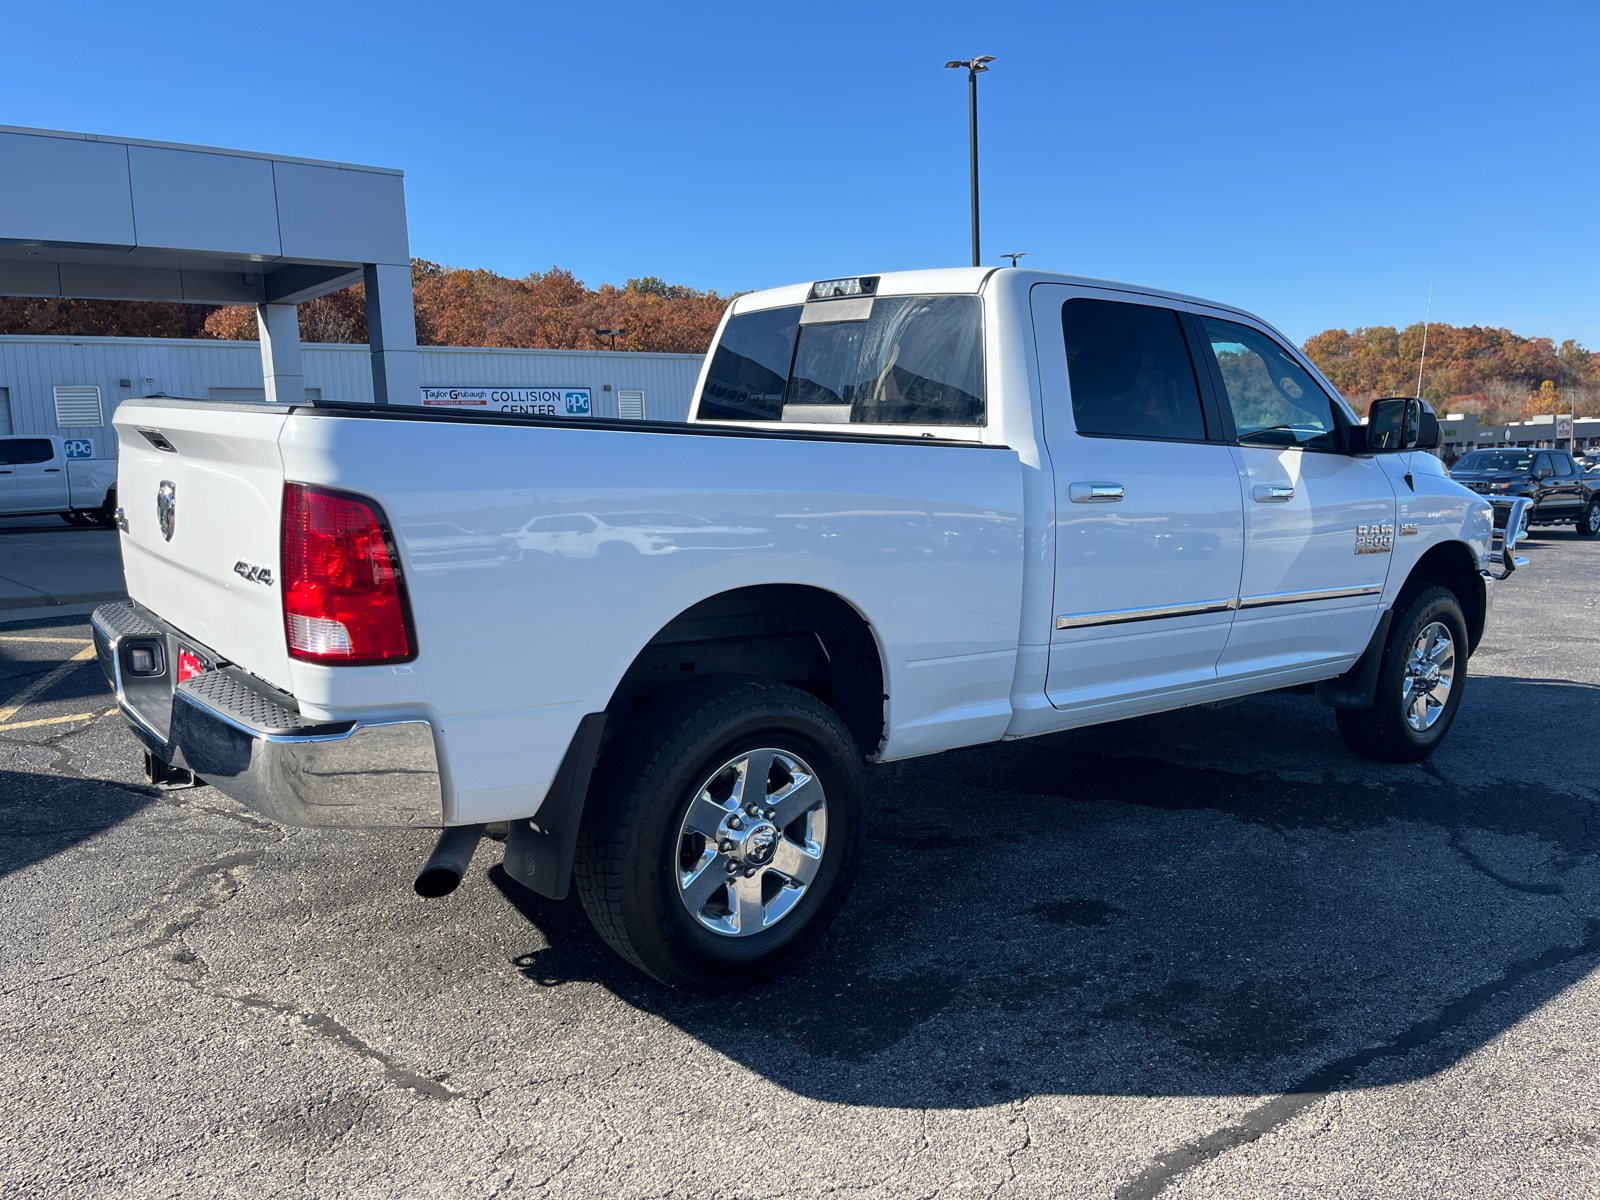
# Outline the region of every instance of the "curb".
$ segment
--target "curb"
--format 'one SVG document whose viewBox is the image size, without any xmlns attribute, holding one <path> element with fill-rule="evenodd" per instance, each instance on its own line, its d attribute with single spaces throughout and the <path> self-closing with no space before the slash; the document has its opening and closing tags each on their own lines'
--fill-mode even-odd
<svg viewBox="0 0 1600 1200">
<path fill-rule="evenodd" d="M 54 596 L 42 594 L 36 597 L 20 597 L 0 598 L 0 613 L 6 610 L 21 609 L 50 608 L 69 605 L 107 602 L 128 599 L 127 594 L 124 590 L 112 592 L 99 592 Z"/>
</svg>

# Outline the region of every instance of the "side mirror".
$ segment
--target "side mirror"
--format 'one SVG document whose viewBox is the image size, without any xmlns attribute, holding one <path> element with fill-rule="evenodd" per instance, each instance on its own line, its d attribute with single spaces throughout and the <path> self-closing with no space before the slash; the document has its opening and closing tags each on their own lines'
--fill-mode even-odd
<svg viewBox="0 0 1600 1200">
<path fill-rule="evenodd" d="M 1374 400 L 1369 407 L 1367 424 L 1363 427 L 1364 443 L 1361 448 L 1366 453 L 1392 453 L 1411 449 L 1416 446 L 1420 430 L 1422 407 L 1421 402 L 1412 398 L 1395 397 Z M 1435 421 L 1435 439 L 1438 434 Z"/>
</svg>

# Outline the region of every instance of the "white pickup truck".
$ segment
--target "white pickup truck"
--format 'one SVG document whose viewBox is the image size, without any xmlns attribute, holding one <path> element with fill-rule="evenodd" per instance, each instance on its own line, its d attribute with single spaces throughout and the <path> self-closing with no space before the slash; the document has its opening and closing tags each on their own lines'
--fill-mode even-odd
<svg viewBox="0 0 1600 1200">
<path fill-rule="evenodd" d="M 954 269 L 824 281 L 740 296 L 725 314 L 687 425 L 458 413 L 326 403 L 294 407 L 162 399 L 125 402 L 118 411 L 122 545 L 131 604 L 103 606 L 93 619 L 101 660 L 155 779 L 202 779 L 274 821 L 307 826 L 414 826 L 444 830 L 416 890 L 448 892 L 484 833 L 506 839 L 506 872 L 552 898 L 575 884 L 597 930 L 622 957 L 668 984 L 737 987 L 779 972 L 815 943 L 842 904 L 863 852 L 863 770 L 898 760 L 1275 690 L 1316 692 L 1356 752 L 1397 762 L 1424 759 L 1449 730 L 1489 610 L 1490 581 L 1516 566 L 1488 501 L 1450 480 L 1430 453 L 1438 425 L 1417 400 L 1375 401 L 1366 425 L 1293 344 L 1248 312 L 1167 292 L 1017 269 Z"/>
<path fill-rule="evenodd" d="M 71 525 L 110 525 L 116 504 L 116 459 L 94 458 L 92 441 L 40 435 L 0 435 L 0 515 L 9 516 L 57 513 Z"/>
</svg>

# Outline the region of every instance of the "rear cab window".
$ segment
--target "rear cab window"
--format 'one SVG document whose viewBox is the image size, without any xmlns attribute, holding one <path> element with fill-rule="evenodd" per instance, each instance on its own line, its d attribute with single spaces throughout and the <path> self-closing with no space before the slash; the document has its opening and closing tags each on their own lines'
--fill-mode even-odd
<svg viewBox="0 0 1600 1200">
<path fill-rule="evenodd" d="M 714 352 L 699 398 L 696 420 L 867 427 L 893 432 L 976 430 L 986 425 L 982 300 L 974 295 L 851 296 L 735 314 L 728 319 Z"/>
</svg>

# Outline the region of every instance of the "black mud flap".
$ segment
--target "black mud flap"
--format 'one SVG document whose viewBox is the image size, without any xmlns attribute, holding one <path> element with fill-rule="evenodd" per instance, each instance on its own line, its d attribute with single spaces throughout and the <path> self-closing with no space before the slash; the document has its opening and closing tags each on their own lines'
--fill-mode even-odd
<svg viewBox="0 0 1600 1200">
<path fill-rule="evenodd" d="M 1362 710 L 1371 708 L 1374 702 L 1379 672 L 1393 616 L 1393 609 L 1383 612 L 1366 649 L 1347 672 L 1337 678 L 1321 681 L 1316 684 L 1316 696 L 1324 704 L 1334 709 Z"/>
<path fill-rule="evenodd" d="M 540 894 L 557 901 L 565 898 L 569 889 L 576 840 L 586 796 L 607 720 L 605 711 L 584 715 L 541 807 L 532 819 L 512 820 L 506 842 L 504 869 L 513 879 Z"/>
</svg>

